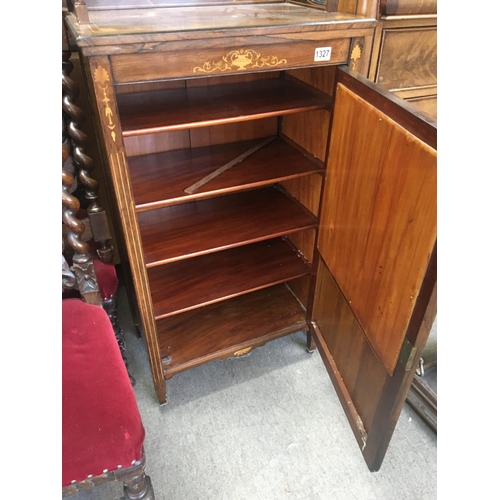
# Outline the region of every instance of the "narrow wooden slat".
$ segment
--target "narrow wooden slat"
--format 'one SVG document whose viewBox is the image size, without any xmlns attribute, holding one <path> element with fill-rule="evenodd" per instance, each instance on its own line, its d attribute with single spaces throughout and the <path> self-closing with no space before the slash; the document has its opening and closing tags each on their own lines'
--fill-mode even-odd
<svg viewBox="0 0 500 500">
<path fill-rule="evenodd" d="M 242 121 L 331 107 L 331 100 L 328 96 L 313 88 L 306 88 L 286 79 L 272 79 L 234 84 L 142 93 L 125 94 L 117 96 L 124 137 L 160 132 Z"/>
<path fill-rule="evenodd" d="M 298 203 L 275 188 L 271 187 L 188 203 L 139 213 L 138 217 L 143 245 L 145 262 L 148 267 L 231 248 L 288 234 L 308 228 L 316 226 L 316 218 Z"/>
<path fill-rule="evenodd" d="M 182 371 L 212 360 L 221 359 L 240 354 L 264 344 L 269 341 L 307 328 L 304 309 L 285 285 L 281 284 L 276 286 L 188 312 L 157 321 L 158 339 L 162 355 L 165 377 L 168 378 Z"/>
<path fill-rule="evenodd" d="M 244 151 L 242 154 L 221 166 L 193 184 L 184 190 L 185 193 L 191 195 L 197 191 L 203 186 L 212 180 L 221 175 L 228 170 L 239 163 L 240 163 L 254 153 L 271 142 L 275 138 L 268 138 L 260 142 L 248 150 Z"/>
<path fill-rule="evenodd" d="M 309 274 L 310 268 L 293 250 L 290 244 L 282 239 L 273 239 L 241 247 L 155 267 L 148 271 L 156 320 L 223 300 L 288 281 Z"/>
<path fill-rule="evenodd" d="M 191 195 L 185 192 L 186 188 L 255 145 L 260 143 L 261 139 L 194 149 L 189 149 L 158 154 L 146 155 L 130 159 L 129 163 L 133 186 L 136 207 L 138 211 L 150 209 L 215 195 L 225 194 L 235 191 L 263 186 L 322 171 L 322 164 L 313 162 L 288 143 L 278 138 L 269 144 L 202 186 Z"/>
</svg>

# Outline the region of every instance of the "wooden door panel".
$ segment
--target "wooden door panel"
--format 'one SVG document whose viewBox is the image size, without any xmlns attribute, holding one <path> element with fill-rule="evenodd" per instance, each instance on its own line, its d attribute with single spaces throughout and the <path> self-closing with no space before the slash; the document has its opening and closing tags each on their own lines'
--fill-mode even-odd
<svg viewBox="0 0 500 500">
<path fill-rule="evenodd" d="M 315 294 L 318 298 L 315 302 L 313 313 L 315 324 L 321 334 L 320 338 L 324 348 L 320 349 L 320 353 L 328 352 L 332 359 L 327 365 L 334 363 L 334 371 L 342 375 L 337 384 L 343 385 L 342 391 L 349 395 L 350 405 L 348 409 L 357 437 L 363 447 L 366 443 L 366 436 L 371 426 L 376 409 L 376 405 L 382 391 L 386 376 L 386 371 L 380 363 L 358 322 L 341 291 L 329 272 L 322 258 L 319 263 Z M 365 367 L 365 372 L 360 368 Z"/>
<path fill-rule="evenodd" d="M 421 352 L 425 345 L 436 311 L 436 127 L 430 118 L 419 117 L 407 103 L 346 68 L 338 68 L 333 118 L 319 222 L 316 262 L 316 277 L 311 324 L 313 335 L 370 470 L 378 470 L 384 457 L 407 393 Z"/>
<path fill-rule="evenodd" d="M 330 146 L 328 171 L 325 183 L 323 213 L 329 214 L 321 219 L 318 246 L 328 268 L 340 287 L 367 337 L 389 374 L 393 374 L 413 307 L 424 276 L 436 236 L 436 151 L 340 83 L 336 92 L 335 116 Z"/>
</svg>

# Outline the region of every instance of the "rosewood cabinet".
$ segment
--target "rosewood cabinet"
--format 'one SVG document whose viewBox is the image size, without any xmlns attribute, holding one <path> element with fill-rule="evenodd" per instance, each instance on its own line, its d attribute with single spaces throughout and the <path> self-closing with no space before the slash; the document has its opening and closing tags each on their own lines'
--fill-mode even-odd
<svg viewBox="0 0 500 500">
<path fill-rule="evenodd" d="M 437 117 L 437 0 L 378 0 L 377 18 L 378 22 L 375 32 L 373 49 L 369 72 L 370 78 L 383 88 L 388 90 L 410 102 L 415 108 L 435 118 Z"/>
<path fill-rule="evenodd" d="M 380 467 L 435 315 L 436 285 L 436 128 L 432 120 L 414 114 L 406 103 L 367 80 L 375 20 L 364 11 L 337 12 L 286 3 L 268 3 L 158 7 L 109 10 L 98 0 L 92 9 L 76 1 L 65 21 L 80 50 L 100 129 L 102 153 L 115 202 L 115 222 L 121 239 L 122 261 L 130 270 L 129 292 L 135 298 L 159 403 L 166 403 L 166 379 L 207 361 L 242 355 L 271 340 L 300 330 L 308 332 L 308 348 L 319 349 L 370 471 Z"/>
</svg>

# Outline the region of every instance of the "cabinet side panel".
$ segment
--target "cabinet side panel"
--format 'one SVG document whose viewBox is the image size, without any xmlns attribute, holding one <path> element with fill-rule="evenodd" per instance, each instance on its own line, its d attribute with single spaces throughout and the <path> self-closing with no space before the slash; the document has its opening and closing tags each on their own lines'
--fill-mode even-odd
<svg viewBox="0 0 500 500">
<path fill-rule="evenodd" d="M 325 110 L 313 111 L 283 116 L 281 132 L 316 157 L 323 161 L 325 160 L 327 138 L 330 122 L 330 112 Z"/>
<path fill-rule="evenodd" d="M 334 119 L 325 184 L 318 242 L 318 248 L 328 268 L 348 301 L 364 332 L 389 374 L 393 373 L 436 238 L 436 151 L 417 138 L 380 111 L 340 84 L 337 89 Z M 367 129 L 371 133 L 359 133 Z"/>
</svg>

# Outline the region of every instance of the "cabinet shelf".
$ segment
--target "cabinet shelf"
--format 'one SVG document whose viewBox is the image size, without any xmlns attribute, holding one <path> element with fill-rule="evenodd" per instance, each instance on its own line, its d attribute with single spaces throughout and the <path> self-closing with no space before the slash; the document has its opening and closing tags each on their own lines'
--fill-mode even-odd
<svg viewBox="0 0 500 500">
<path fill-rule="evenodd" d="M 251 82 L 136 93 L 117 95 L 117 101 L 121 120 L 122 132 L 124 137 L 244 121 L 325 108 L 331 109 L 331 97 L 313 88 L 298 84 L 288 79 L 272 79 Z"/>
<path fill-rule="evenodd" d="M 199 201 L 194 201 L 139 213 L 138 218 L 143 246 L 144 257 L 147 268 L 187 258 L 210 253 L 289 234 L 317 226 L 317 218 L 297 202 L 273 186 Z"/>
<path fill-rule="evenodd" d="M 152 268 L 148 272 L 152 298 L 156 320 L 241 295 L 301 277 L 310 273 L 310 266 L 299 257 L 288 241 L 278 238 L 199 257 Z"/>
<path fill-rule="evenodd" d="M 242 354 L 248 349 L 262 345 L 269 341 L 307 328 L 304 309 L 284 283 L 276 286 L 241 296 L 219 303 L 170 317 L 157 321 L 158 340 L 165 378 L 169 378 L 178 373 L 211 360 L 222 359 L 232 356 Z"/>
<path fill-rule="evenodd" d="M 189 194 L 185 190 L 221 167 L 263 142 L 259 139 L 192 149 L 180 150 L 134 157 L 129 159 L 129 165 L 137 212 L 215 195 L 227 194 L 236 191 L 264 186 L 302 176 L 323 172 L 323 166 L 319 160 L 315 161 L 309 158 L 283 139 L 275 138 L 274 140 Z"/>
</svg>

